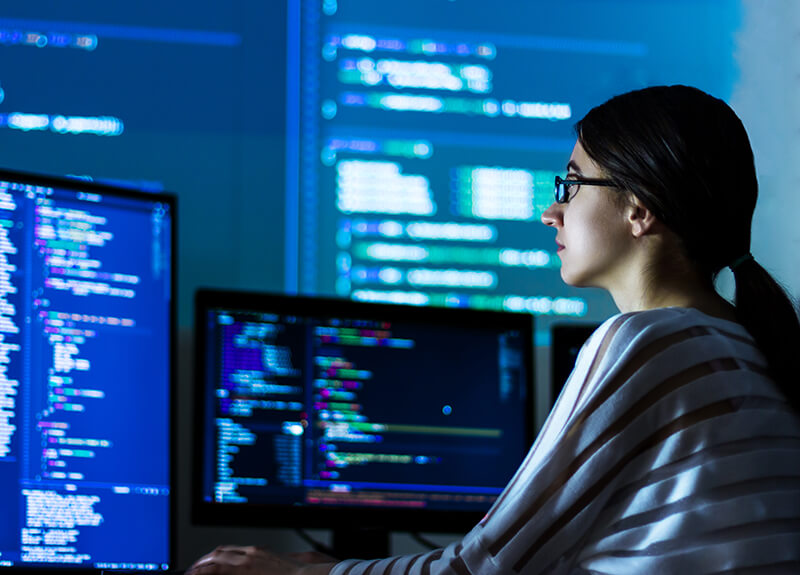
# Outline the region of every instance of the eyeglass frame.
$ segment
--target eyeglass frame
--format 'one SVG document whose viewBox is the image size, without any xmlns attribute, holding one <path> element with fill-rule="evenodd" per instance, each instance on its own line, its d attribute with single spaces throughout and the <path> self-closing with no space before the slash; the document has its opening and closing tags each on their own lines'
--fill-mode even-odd
<svg viewBox="0 0 800 575">
<path fill-rule="evenodd" d="M 575 196 L 579 189 L 571 196 L 569 194 L 569 188 L 573 186 L 590 185 L 610 187 L 614 187 L 617 185 L 612 180 L 595 178 L 577 179 L 562 178 L 556 174 L 555 178 L 554 189 L 555 202 L 559 204 L 568 204 Z M 559 188 L 563 188 L 563 194 L 559 193 Z"/>
</svg>

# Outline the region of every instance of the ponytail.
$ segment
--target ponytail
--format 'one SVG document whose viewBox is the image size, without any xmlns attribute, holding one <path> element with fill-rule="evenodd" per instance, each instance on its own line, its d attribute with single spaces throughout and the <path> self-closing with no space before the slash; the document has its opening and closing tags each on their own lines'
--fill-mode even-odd
<svg viewBox="0 0 800 575">
<path fill-rule="evenodd" d="M 735 298 L 737 319 L 754 338 L 758 347 L 766 357 L 771 375 L 796 412 L 800 412 L 800 325 L 796 306 L 784 290 L 761 265 L 751 258 L 740 258 L 730 266 L 734 274 L 736 287 Z"/>
</svg>

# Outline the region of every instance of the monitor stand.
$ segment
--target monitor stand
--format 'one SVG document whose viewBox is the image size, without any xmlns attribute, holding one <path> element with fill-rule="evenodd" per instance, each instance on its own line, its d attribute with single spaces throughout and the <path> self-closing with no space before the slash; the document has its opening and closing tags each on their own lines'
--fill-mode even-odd
<svg viewBox="0 0 800 575">
<path fill-rule="evenodd" d="M 358 527 L 333 529 L 332 546 L 334 556 L 341 560 L 348 559 L 367 559 L 384 558 L 390 556 L 390 534 L 388 529 L 382 528 Z"/>
</svg>

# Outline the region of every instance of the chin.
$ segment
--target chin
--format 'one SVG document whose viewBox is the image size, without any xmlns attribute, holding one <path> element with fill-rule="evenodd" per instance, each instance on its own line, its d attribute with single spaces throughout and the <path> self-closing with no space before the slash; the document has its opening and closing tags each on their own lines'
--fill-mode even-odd
<svg viewBox="0 0 800 575">
<path fill-rule="evenodd" d="M 562 267 L 560 274 L 562 279 L 565 284 L 575 287 L 582 287 L 580 283 L 574 275 L 575 274 L 571 274 Z"/>
<path fill-rule="evenodd" d="M 565 284 L 574 287 L 598 287 L 595 283 L 591 282 L 590 279 L 579 273 L 571 273 L 562 267 L 560 275 Z"/>
</svg>

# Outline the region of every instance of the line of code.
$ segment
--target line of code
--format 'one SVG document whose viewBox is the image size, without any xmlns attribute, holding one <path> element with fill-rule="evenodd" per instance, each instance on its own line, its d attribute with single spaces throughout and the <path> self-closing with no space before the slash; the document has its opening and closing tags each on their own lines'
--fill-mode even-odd
<svg viewBox="0 0 800 575">
<path fill-rule="evenodd" d="M 213 399 L 213 409 L 208 421 L 213 458 L 205 463 L 209 472 L 206 499 L 223 503 L 293 502 L 306 505 L 345 505 L 393 507 L 464 506 L 483 510 L 494 500 L 517 461 L 507 467 L 509 455 L 518 449 L 520 458 L 525 450 L 523 434 L 524 408 L 520 396 L 524 372 L 519 333 L 471 332 L 452 326 L 415 325 L 379 320 L 330 319 L 240 311 L 212 310 L 208 314 L 208 397 Z"/>
<path fill-rule="evenodd" d="M 144 200 L 85 192 L 75 189 L 0 180 L 0 402 L 0 489 L 10 505 L 6 523 L 0 531 L 0 558 L 15 565 L 127 565 L 131 568 L 153 568 L 168 560 L 169 490 L 169 268 L 164 259 L 169 218 L 156 198 Z M 128 525 L 147 525 L 159 541 L 136 541 Z"/>
</svg>

